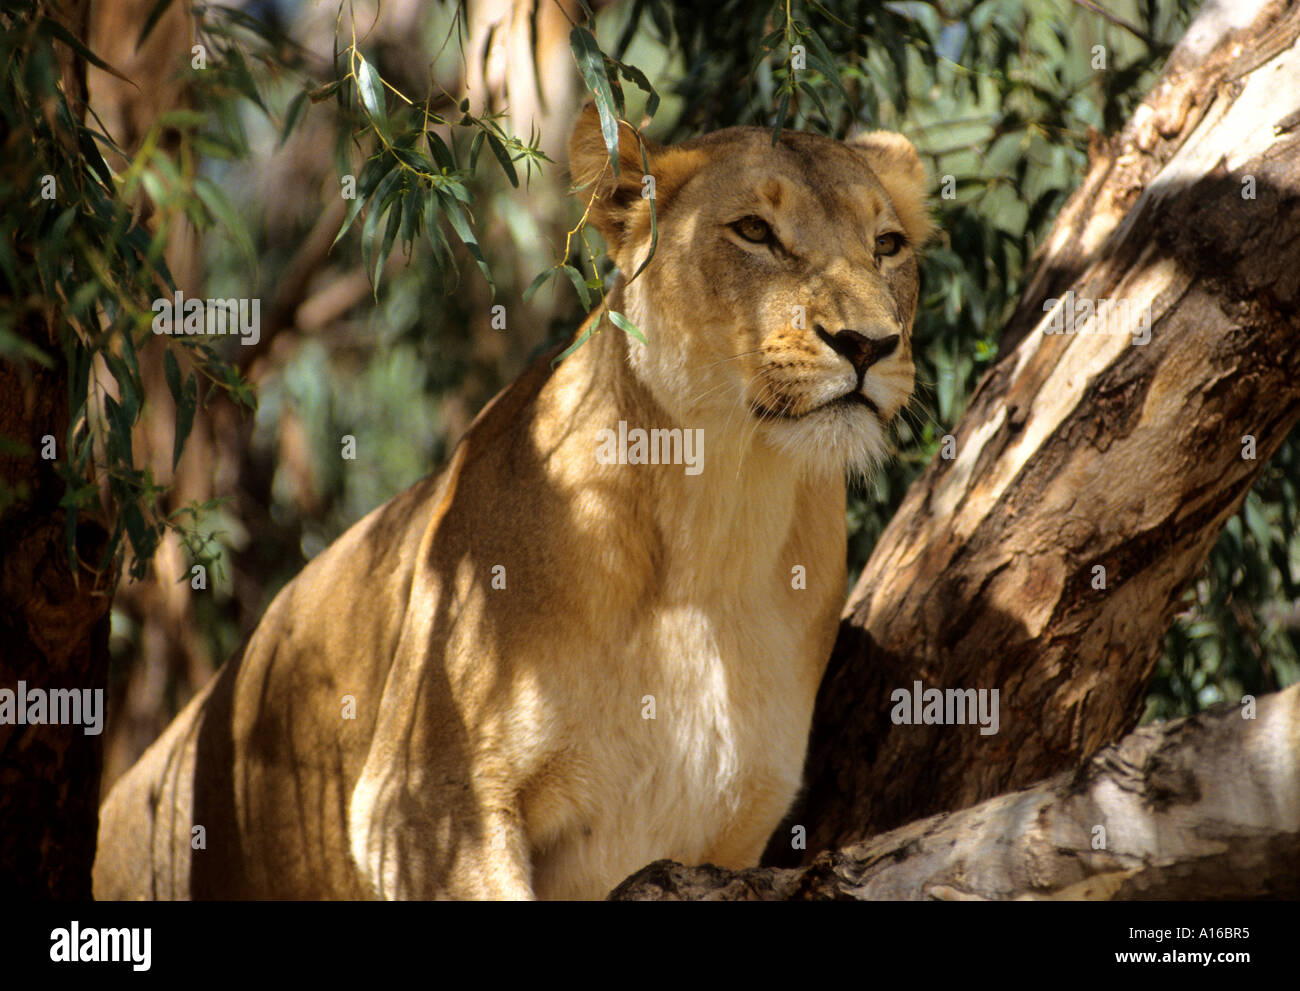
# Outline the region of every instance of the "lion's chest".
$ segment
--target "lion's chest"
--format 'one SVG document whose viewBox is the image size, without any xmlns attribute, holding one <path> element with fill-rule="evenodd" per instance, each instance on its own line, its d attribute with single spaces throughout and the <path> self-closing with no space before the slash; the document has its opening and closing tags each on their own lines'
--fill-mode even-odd
<svg viewBox="0 0 1300 991">
<path fill-rule="evenodd" d="M 602 644 L 602 656 L 592 659 L 593 676 L 571 701 L 589 715 L 580 748 L 546 801 L 533 803 L 538 814 L 527 826 L 536 843 L 534 887 L 540 897 L 602 897 L 629 873 L 658 858 L 742 866 L 752 864 L 798 788 L 817 681 L 809 673 L 807 618 L 780 614 L 767 603 L 707 611 L 691 607 L 663 608 Z"/>
</svg>

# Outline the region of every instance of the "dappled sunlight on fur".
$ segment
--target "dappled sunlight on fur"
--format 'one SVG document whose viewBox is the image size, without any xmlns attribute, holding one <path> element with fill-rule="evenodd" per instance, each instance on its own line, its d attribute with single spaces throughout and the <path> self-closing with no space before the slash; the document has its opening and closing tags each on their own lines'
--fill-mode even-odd
<svg viewBox="0 0 1300 991">
<path fill-rule="evenodd" d="M 889 452 L 888 428 L 913 393 L 911 330 L 919 288 L 915 253 L 929 233 L 920 160 L 898 135 L 871 134 L 852 144 L 787 131 L 774 149 L 769 131 L 738 127 L 669 148 L 646 147 L 657 194 L 659 249 L 638 279 L 626 281 L 650 249 L 650 217 L 636 132 L 623 125 L 618 177 L 608 169 L 598 123 L 589 109 L 572 137 L 571 167 L 621 273 L 606 303 L 641 328 L 649 344 L 606 326 L 555 368 L 547 354 L 481 411 L 446 467 L 358 522 L 279 593 L 247 645 L 114 788 L 103 807 L 94 889 L 99 897 L 350 898 L 601 898 L 631 872 L 658 858 L 752 867 L 798 791 L 813 709 L 846 591 L 845 476 L 867 479 Z M 194 854 L 189 831 L 203 823 L 210 847 Z M 339 717 L 343 698 L 352 699 L 356 717 Z"/>
</svg>

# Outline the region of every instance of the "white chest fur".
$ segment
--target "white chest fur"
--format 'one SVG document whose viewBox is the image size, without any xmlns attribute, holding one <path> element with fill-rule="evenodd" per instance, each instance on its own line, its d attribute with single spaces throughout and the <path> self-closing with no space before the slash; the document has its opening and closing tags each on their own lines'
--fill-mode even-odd
<svg viewBox="0 0 1300 991">
<path fill-rule="evenodd" d="M 809 660 L 798 655 L 807 638 L 801 625 L 752 595 L 709 614 L 691 606 L 663 607 L 612 643 L 591 668 L 608 677 L 593 678 L 584 688 L 581 710 L 597 716 L 586 728 L 583 752 L 568 765 L 568 780 L 555 783 L 560 790 L 573 789 L 573 800 L 545 804 L 565 809 L 564 822 L 530 822 L 530 832 L 539 843 L 534 856 L 534 888 L 540 898 L 601 897 L 631 872 L 658 858 L 671 858 L 685 863 L 724 862 L 737 867 L 753 863 L 798 788 L 815 688 L 799 677 Z"/>
</svg>

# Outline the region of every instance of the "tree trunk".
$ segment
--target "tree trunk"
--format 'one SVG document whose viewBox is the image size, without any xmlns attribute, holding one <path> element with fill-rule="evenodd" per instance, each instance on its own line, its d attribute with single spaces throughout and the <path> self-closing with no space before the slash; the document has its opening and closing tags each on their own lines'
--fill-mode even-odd
<svg viewBox="0 0 1300 991">
<path fill-rule="evenodd" d="M 1046 241 L 1035 279 L 1007 333 L 1013 345 L 980 384 L 955 434 L 955 445 L 913 485 L 852 592 L 817 705 L 807 767 L 807 795 L 770 842 L 764 863 L 787 866 L 934 813 L 961 809 L 1071 767 L 1132 728 L 1179 599 L 1268 459 L 1300 416 L 1300 4 L 1270 3 L 1240 31 L 1215 3 L 1207 6 L 1170 58 L 1160 81 L 1119 136 L 1094 147 L 1090 171 Z M 999 690 L 999 732 L 985 737 L 976 726 L 893 725 L 891 693 L 920 681 L 923 688 Z M 1069 289 L 1077 299 L 1128 301 L 1131 320 L 1078 324 L 1078 332 L 1049 333 L 1043 303 Z M 1152 316 L 1148 343 L 1133 315 L 1147 306 Z M 807 851 L 790 849 L 795 824 L 807 829 Z"/>
<path fill-rule="evenodd" d="M 1300 685 L 1258 701 L 1257 713 L 1228 703 L 1194 717 L 1144 728 L 1106 748 L 1082 766 L 1029 789 L 993 798 L 965 811 L 930 817 L 836 852 L 821 852 L 807 868 L 761 868 L 732 872 L 713 867 L 686 868 L 667 860 L 648 866 L 618 887 L 610 897 L 616 900 L 697 899 L 721 900 L 1032 899 L 1144 900 L 1149 899 L 1300 898 L 1300 694 Z"/>
<path fill-rule="evenodd" d="M 12 362 L 0 360 L 0 437 L 27 446 L 25 454 L 0 454 L 0 565 L 0 688 L 18 693 L 20 681 L 25 689 L 104 689 L 108 677 L 109 579 L 80 566 L 74 576 L 65 547 L 64 483 L 52 462 L 40 456 L 46 434 L 55 439 L 60 460 L 64 459 L 68 420 L 68 372 L 59 343 L 32 332 L 28 337 L 56 360 L 54 369 L 36 368 L 26 375 Z M 22 725 L 0 723 L 0 890 L 15 898 L 88 899 L 98 820 L 98 785 L 102 756 L 102 735 L 87 735 L 81 725 Z M 101 521 L 80 516 L 75 541 L 80 562 L 99 563 L 109 536 Z"/>
<path fill-rule="evenodd" d="M 15 708 L 20 690 L 90 689 L 104 689 L 107 680 L 109 616 L 112 575 L 94 573 L 109 541 L 104 519 L 82 512 L 76 522 L 75 545 L 78 562 L 74 570 L 66 549 L 67 512 L 60 505 L 66 486 L 55 465 L 68 459 L 69 375 L 66 353 L 53 327 L 33 314 L 18 331 L 52 358 L 49 369 L 0 360 L 0 439 L 9 443 L 0 448 L 0 688 L 15 692 Z M 81 725 L 29 725 L 6 721 L 0 725 L 0 889 L 13 898 L 89 899 L 98 819 L 98 783 L 102 758 L 102 737 Z M 68 46 L 59 46 L 63 88 L 75 113 L 85 112 L 85 64 Z M 62 5 L 60 22 L 77 37 L 85 37 L 89 5 L 83 0 Z"/>
</svg>

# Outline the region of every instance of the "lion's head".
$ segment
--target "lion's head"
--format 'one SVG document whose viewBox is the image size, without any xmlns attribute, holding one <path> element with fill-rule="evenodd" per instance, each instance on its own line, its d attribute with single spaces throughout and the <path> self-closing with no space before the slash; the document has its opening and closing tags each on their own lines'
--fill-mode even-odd
<svg viewBox="0 0 1300 991">
<path fill-rule="evenodd" d="M 651 250 L 650 181 L 655 198 L 659 242 L 650 265 L 625 290 L 620 306 L 649 340 L 649 347 L 630 342 L 630 360 L 636 374 L 670 415 L 687 425 L 740 434 L 789 453 L 805 464 L 865 471 L 887 450 L 886 427 L 910 398 L 914 382 L 911 331 L 918 295 L 917 252 L 932 230 L 925 202 L 926 176 L 914 146 L 899 134 L 873 131 L 846 143 L 806 133 L 784 131 L 774 148 L 770 129 L 737 126 L 672 146 L 654 146 L 621 123 L 618 175 L 610 166 L 596 111 L 586 108 L 569 145 L 574 185 L 594 185 L 590 216 L 622 273 L 630 278 Z M 642 168 L 643 143 L 649 169 Z"/>
</svg>

